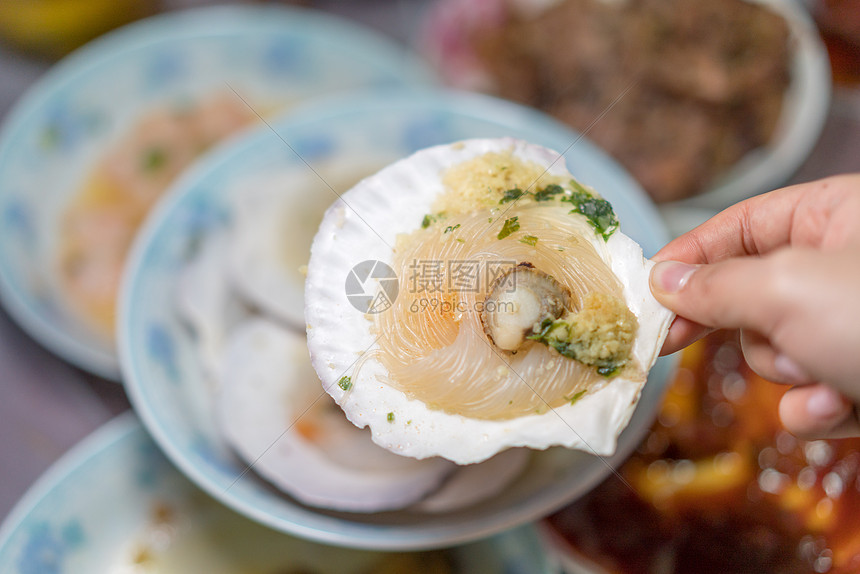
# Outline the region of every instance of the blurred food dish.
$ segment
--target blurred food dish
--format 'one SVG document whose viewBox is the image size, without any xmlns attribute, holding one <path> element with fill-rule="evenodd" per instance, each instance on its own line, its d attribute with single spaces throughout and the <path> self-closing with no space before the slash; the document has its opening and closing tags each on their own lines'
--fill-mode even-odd
<svg viewBox="0 0 860 574">
<path fill-rule="evenodd" d="M 148 112 L 98 160 L 79 191 L 69 203 L 60 220 L 57 266 L 59 288 L 78 317 L 108 341 L 113 340 L 116 298 L 126 253 L 141 222 L 169 184 L 199 155 L 223 139 L 249 125 L 257 119 L 252 109 L 233 93 L 221 92 L 213 95 L 174 103 Z"/>
<path fill-rule="evenodd" d="M 329 464 L 338 459 L 355 470 L 368 470 L 331 445 L 370 437 L 354 428 L 340 436 L 337 425 L 326 425 L 325 433 L 314 430 L 328 414 L 326 405 L 307 404 L 325 396 L 321 384 L 303 373 L 300 360 L 291 360 L 288 348 L 304 352 L 304 321 L 294 313 L 303 306 L 299 271 L 288 267 L 304 263 L 324 206 L 336 200 L 353 178 L 424 147 L 474 137 L 515 136 L 564 150 L 578 135 L 539 112 L 484 96 L 419 90 L 396 93 L 355 93 L 304 106 L 216 151 L 182 176 L 149 218 L 136 241 L 123 282 L 120 309 L 119 346 L 125 384 L 132 403 L 156 441 L 188 477 L 230 507 L 273 528 L 325 542 L 365 548 L 412 549 L 437 547 L 470 540 L 536 519 L 582 494 L 633 449 L 647 425 L 674 363 L 662 359 L 652 371 L 636 413 L 620 440 L 616 455 L 605 461 L 581 452 L 553 449 L 532 453 L 522 471 L 518 457 L 504 459 L 492 482 L 475 476 L 432 461 L 403 460 L 400 468 L 419 461 L 426 490 L 402 484 L 375 500 L 364 498 L 363 509 L 325 492 L 322 501 L 279 463 L 304 452 Z M 667 240 L 657 212 L 639 187 L 617 164 L 583 140 L 565 157 L 569 169 L 582 181 L 604 190 L 626 230 L 651 255 Z M 254 263 L 232 268 L 233 251 L 247 253 Z M 301 467 L 321 482 L 326 468 L 308 463 Z M 266 295 L 268 281 L 282 286 L 280 302 Z M 442 493 L 459 476 L 464 489 Z M 480 488 L 490 491 L 494 481 L 497 494 L 480 499 Z M 331 284 L 345 286 L 346 277 L 331 277 Z M 364 514 L 373 504 L 390 511 Z M 248 465 L 262 455 L 262 464 L 249 472 Z M 432 481 L 441 470 L 444 486 Z M 300 389 L 311 382 L 317 391 Z"/>
<path fill-rule="evenodd" d="M 200 154 L 221 139 L 280 110 L 312 97 L 360 86 L 388 90 L 402 85 L 430 83 L 431 77 L 424 66 L 402 48 L 352 24 L 309 10 L 271 6 L 206 8 L 160 16 L 123 28 L 79 50 L 54 68 L 20 100 L 6 120 L 0 139 L 0 287 L 4 305 L 26 330 L 48 348 L 81 367 L 111 379 L 119 376 L 113 341 L 114 304 L 125 253 L 141 220 L 169 183 Z"/>
<path fill-rule="evenodd" d="M 860 441 L 856 439 L 803 441 L 784 431 L 778 417 L 778 401 L 787 388 L 761 379 L 745 364 L 736 337 L 719 331 L 687 349 L 652 430 L 635 453 L 619 470 L 624 482 L 613 476 L 571 506 L 548 518 L 550 535 L 571 572 L 599 572 L 636 573 L 646 571 L 684 573 L 855 573 L 860 565 L 860 516 L 856 513 L 860 499 Z"/>
<path fill-rule="evenodd" d="M 281 574 L 286 572 L 363 574 L 397 572 L 425 572 L 429 574 L 486 573 L 548 574 L 555 571 L 549 564 L 533 527 L 523 527 L 483 541 L 447 549 L 412 553 L 392 553 L 354 550 L 320 545 L 276 532 L 239 516 L 199 491 L 167 461 L 134 416 L 128 414 L 109 422 L 62 458 L 33 486 L 0 527 L 0 570 L 6 574 L 90 574 L 97 572 L 124 574 L 157 574 L 205 572 L 209 574 Z"/>
<path fill-rule="evenodd" d="M 155 13 L 157 0 L 5 0 L 0 11 L 0 38 L 17 47 L 40 56 L 55 57 L 64 55 L 88 41 L 116 27 Z"/>
<path fill-rule="evenodd" d="M 809 15 L 792 0 L 688 2 L 684 0 L 636 0 L 622 3 L 597 0 L 444 0 L 438 4 L 425 31 L 424 48 L 449 83 L 496 94 L 543 109 L 581 131 L 619 160 L 658 202 L 682 202 L 717 209 L 781 183 L 802 163 L 817 139 L 829 104 L 830 78 L 826 54 Z"/>
<path fill-rule="evenodd" d="M 827 47 L 831 62 L 834 79 L 834 83 L 847 85 L 856 87 L 860 81 L 860 0 L 806 0 L 805 3 L 809 6 L 815 20 L 821 31 L 822 37 Z"/>
</svg>

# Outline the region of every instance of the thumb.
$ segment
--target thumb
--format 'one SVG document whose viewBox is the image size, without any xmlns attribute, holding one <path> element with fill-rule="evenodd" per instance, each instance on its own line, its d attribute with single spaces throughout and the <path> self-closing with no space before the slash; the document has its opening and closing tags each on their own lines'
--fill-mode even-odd
<svg viewBox="0 0 860 574">
<path fill-rule="evenodd" d="M 652 292 L 658 301 L 684 319 L 707 327 L 735 329 L 752 329 L 766 336 L 770 335 L 774 327 L 789 308 L 791 294 L 787 292 L 779 268 L 769 263 L 767 259 L 749 257 L 726 260 L 708 265 L 694 265 L 672 261 L 657 262 L 652 271 L 650 280 Z"/>
<path fill-rule="evenodd" d="M 742 329 L 755 332 L 766 340 L 776 353 L 789 357 L 811 379 L 829 383 L 854 400 L 860 402 L 860 386 L 856 383 L 860 368 L 860 296 L 860 252 L 852 246 L 840 250 L 824 251 L 794 248 L 777 250 L 764 256 L 735 258 L 704 265 L 693 265 L 669 261 L 657 263 L 652 270 L 650 280 L 652 292 L 659 301 L 687 322 L 713 328 Z"/>
</svg>

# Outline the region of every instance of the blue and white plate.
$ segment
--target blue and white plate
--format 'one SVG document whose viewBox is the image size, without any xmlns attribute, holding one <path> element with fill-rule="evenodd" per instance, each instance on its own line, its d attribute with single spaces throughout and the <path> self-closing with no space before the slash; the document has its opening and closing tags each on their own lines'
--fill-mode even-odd
<svg viewBox="0 0 860 574">
<path fill-rule="evenodd" d="M 201 9 L 155 17 L 114 32 L 76 52 L 54 68 L 23 97 L 9 115 L 0 134 L 0 294 L 7 310 L 31 335 L 55 353 L 85 369 L 109 378 L 119 378 L 115 347 L 90 331 L 65 305 L 55 275 L 58 220 L 68 201 L 78 193 L 92 165 L 143 113 L 167 102 L 196 98 L 221 91 L 252 102 L 262 114 L 318 96 L 362 86 L 386 91 L 401 85 L 429 83 L 432 79 L 423 64 L 401 47 L 351 23 L 310 10 L 271 6 L 236 6 Z"/>
<path fill-rule="evenodd" d="M 310 105 L 217 151 L 183 176 L 147 222 L 135 244 L 124 278 L 120 307 L 119 342 L 123 376 L 130 399 L 157 443 L 185 474 L 213 496 L 238 511 L 276 529 L 325 542 L 367 548 L 425 548 L 463 542 L 529 522 L 564 505 L 599 482 L 633 450 L 652 422 L 673 363 L 662 359 L 653 370 L 631 424 L 621 437 L 616 456 L 604 460 L 582 453 L 558 448 L 536 453 L 525 473 L 499 496 L 465 509 L 432 515 L 408 510 L 367 515 L 330 512 L 310 508 L 276 491 L 244 466 L 222 439 L 215 422 L 212 393 L 194 340 L 176 314 L 177 282 L 191 252 L 231 222 L 231 192 L 239 182 L 270 170 L 305 169 L 339 158 L 364 157 L 370 152 L 400 158 L 427 146 L 469 138 L 513 136 L 563 152 L 569 169 L 579 180 L 592 186 L 613 203 L 626 233 L 641 243 L 649 256 L 664 244 L 668 236 L 653 205 L 634 181 L 616 163 L 568 128 L 533 110 L 484 96 L 432 91 L 391 94 L 355 94 Z"/>
<path fill-rule="evenodd" d="M 134 416 L 128 413 L 107 424 L 64 456 L 37 482 L 13 510 L 0 529 L 0 572 L 7 574 L 56 574 L 204 572 L 211 574 L 302 572 L 358 574 L 381 571 L 416 571 L 417 556 L 364 551 L 330 547 L 287 536 L 239 516 L 198 490 L 169 463 Z M 445 573 L 469 572 L 539 574 L 553 573 L 533 527 L 523 527 L 484 541 L 449 549 L 437 555 L 422 557 L 430 563 L 435 559 L 454 566 Z"/>
</svg>

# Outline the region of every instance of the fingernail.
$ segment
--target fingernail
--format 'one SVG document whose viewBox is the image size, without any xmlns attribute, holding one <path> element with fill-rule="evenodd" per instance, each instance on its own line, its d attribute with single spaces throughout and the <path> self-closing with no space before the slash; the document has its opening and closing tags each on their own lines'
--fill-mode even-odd
<svg viewBox="0 0 860 574">
<path fill-rule="evenodd" d="M 652 270 L 651 275 L 653 284 L 660 289 L 668 293 L 675 293 L 681 290 L 688 281 L 693 272 L 697 269 L 697 266 L 673 261 L 663 261 L 657 263 Z"/>
<path fill-rule="evenodd" d="M 815 418 L 822 419 L 831 419 L 843 413 L 845 405 L 841 395 L 837 391 L 825 386 L 821 386 L 813 392 L 806 402 L 806 409 L 809 415 Z"/>
<path fill-rule="evenodd" d="M 785 355 L 779 353 L 774 360 L 774 369 L 783 377 L 786 382 L 798 384 L 797 383 L 807 382 L 811 379 L 806 372 L 792 359 Z"/>
</svg>

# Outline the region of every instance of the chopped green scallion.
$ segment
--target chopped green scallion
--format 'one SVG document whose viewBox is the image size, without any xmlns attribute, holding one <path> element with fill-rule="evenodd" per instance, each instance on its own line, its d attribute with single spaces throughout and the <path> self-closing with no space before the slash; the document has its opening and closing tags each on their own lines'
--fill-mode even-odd
<svg viewBox="0 0 860 574">
<path fill-rule="evenodd" d="M 499 204 L 502 204 L 516 200 L 523 196 L 526 192 L 518 188 L 514 188 L 505 191 L 502 198 L 500 199 Z"/>
<path fill-rule="evenodd" d="M 344 391 L 350 390 L 352 386 L 351 377 L 349 376 L 343 376 L 338 382 L 338 386 Z"/>
<path fill-rule="evenodd" d="M 142 161 L 142 167 L 147 172 L 153 172 L 158 170 L 166 164 L 168 159 L 166 151 L 162 148 L 158 147 L 152 147 L 146 151 Z"/>
<path fill-rule="evenodd" d="M 535 201 L 547 201 L 552 200 L 554 196 L 559 195 L 564 193 L 564 189 L 560 185 L 556 184 L 550 184 L 543 189 L 533 194 Z"/>
<path fill-rule="evenodd" d="M 564 398 L 568 400 L 571 405 L 575 404 L 575 403 L 585 395 L 588 389 L 584 389 L 580 391 L 576 393 L 575 393 L 570 397 L 565 396 Z"/>
<path fill-rule="evenodd" d="M 500 231 L 497 236 L 499 240 L 503 239 L 520 229 L 520 225 L 518 221 L 518 216 L 514 216 L 513 218 L 506 219 Z"/>
</svg>

